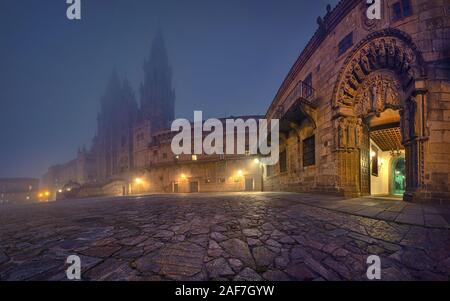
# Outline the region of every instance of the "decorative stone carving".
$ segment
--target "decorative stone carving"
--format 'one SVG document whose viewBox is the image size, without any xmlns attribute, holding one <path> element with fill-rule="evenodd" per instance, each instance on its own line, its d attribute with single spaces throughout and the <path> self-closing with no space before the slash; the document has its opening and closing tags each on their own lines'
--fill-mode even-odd
<svg viewBox="0 0 450 301">
<path fill-rule="evenodd" d="M 364 82 L 359 87 L 355 94 L 354 103 L 354 111 L 356 116 L 362 117 L 372 112 L 378 115 L 387 108 L 399 109 L 401 106 L 401 98 L 400 91 L 402 91 L 400 82 L 396 79 L 395 75 L 388 72 L 376 72 L 369 75 Z"/>
<path fill-rule="evenodd" d="M 389 70 L 397 76 L 396 84 L 400 86 L 404 90 L 413 83 L 414 79 L 421 76 L 424 72 L 422 65 L 423 60 L 416 50 L 410 39 L 398 30 L 389 29 L 371 34 L 365 39 L 358 44 L 353 52 L 346 61 L 342 70 L 338 78 L 338 82 L 335 88 L 335 107 L 344 106 L 350 107 L 355 105 L 355 98 L 358 94 L 356 90 L 367 81 L 367 77 L 376 71 Z"/>
<path fill-rule="evenodd" d="M 362 125 L 362 121 L 360 118 L 348 117 L 341 117 L 336 120 L 337 124 L 338 134 L 336 138 L 337 139 L 336 144 L 340 150 L 347 150 L 358 149 L 361 144 L 362 135 L 362 131 L 361 127 Z"/>
</svg>

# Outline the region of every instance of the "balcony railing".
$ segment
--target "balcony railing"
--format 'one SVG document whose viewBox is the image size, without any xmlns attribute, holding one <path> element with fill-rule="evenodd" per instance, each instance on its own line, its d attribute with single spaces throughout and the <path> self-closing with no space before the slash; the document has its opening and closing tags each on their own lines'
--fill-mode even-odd
<svg viewBox="0 0 450 301">
<path fill-rule="evenodd" d="M 315 90 L 309 85 L 302 81 L 299 81 L 297 84 L 288 96 L 285 102 L 285 103 L 290 105 L 299 100 L 303 101 L 311 105 L 313 101 L 315 96 Z"/>
</svg>

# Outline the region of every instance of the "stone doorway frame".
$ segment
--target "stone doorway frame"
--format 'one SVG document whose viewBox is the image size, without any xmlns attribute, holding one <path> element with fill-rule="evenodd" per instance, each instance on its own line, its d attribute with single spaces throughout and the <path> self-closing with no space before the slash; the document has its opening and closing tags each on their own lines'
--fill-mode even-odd
<svg viewBox="0 0 450 301">
<path fill-rule="evenodd" d="M 364 121 L 371 116 L 378 115 L 387 108 L 400 109 L 402 143 L 405 148 L 406 168 L 406 190 L 403 200 L 412 201 L 424 187 L 424 152 L 425 142 L 428 138 L 428 129 L 426 125 L 426 68 L 421 54 L 408 35 L 396 29 L 387 29 L 370 34 L 355 46 L 345 61 L 338 76 L 333 95 L 332 105 L 333 113 L 333 122 L 335 133 L 335 150 L 338 181 L 337 185 L 344 195 L 354 197 L 368 194 L 361 181 L 361 159 L 364 131 L 368 131 Z"/>
</svg>

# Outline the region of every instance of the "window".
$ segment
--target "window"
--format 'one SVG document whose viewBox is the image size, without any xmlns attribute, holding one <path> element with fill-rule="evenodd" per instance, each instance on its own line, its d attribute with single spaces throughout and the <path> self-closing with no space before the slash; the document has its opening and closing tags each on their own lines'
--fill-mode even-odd
<svg viewBox="0 0 450 301">
<path fill-rule="evenodd" d="M 303 81 L 304 84 L 303 89 L 303 97 L 307 98 L 311 96 L 312 92 L 312 73 L 309 73 L 305 79 Z"/>
<path fill-rule="evenodd" d="M 279 159 L 280 173 L 283 173 L 287 171 L 286 154 L 286 150 L 280 153 Z"/>
<path fill-rule="evenodd" d="M 303 165 L 304 167 L 311 166 L 315 165 L 315 135 L 303 140 Z"/>
<path fill-rule="evenodd" d="M 345 51 L 353 45 L 353 32 L 351 32 L 340 41 L 338 47 L 339 51 L 339 55 L 343 54 Z"/>
<path fill-rule="evenodd" d="M 394 3 L 392 7 L 393 15 L 393 17 L 392 17 L 394 21 L 397 21 L 401 19 L 412 15 L 412 9 L 411 5 L 410 0 L 401 0 L 401 1 Z"/>
<path fill-rule="evenodd" d="M 197 161 L 198 160 L 197 155 L 192 155 L 192 161 Z"/>
</svg>

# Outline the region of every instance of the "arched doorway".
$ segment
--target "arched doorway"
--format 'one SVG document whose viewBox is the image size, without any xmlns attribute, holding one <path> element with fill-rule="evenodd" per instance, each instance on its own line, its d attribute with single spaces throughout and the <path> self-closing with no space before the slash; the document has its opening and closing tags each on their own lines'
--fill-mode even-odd
<svg viewBox="0 0 450 301">
<path fill-rule="evenodd" d="M 335 142 L 339 185 L 345 194 L 353 196 L 372 195 L 374 187 L 371 182 L 380 169 L 378 153 L 374 161 L 374 150 L 399 154 L 403 152 L 405 166 L 406 200 L 422 185 L 423 169 L 423 142 L 420 137 L 425 136 L 424 115 L 424 91 L 417 89 L 417 79 L 424 77 L 423 59 L 407 35 L 397 30 L 387 29 L 370 35 L 359 43 L 347 59 L 339 75 L 335 90 L 333 105 L 334 114 Z M 391 168 L 385 163 L 385 171 Z"/>
<path fill-rule="evenodd" d="M 405 149 L 402 142 L 400 124 L 400 114 L 398 109 L 387 108 L 377 116 L 372 116 L 366 120 L 367 124 L 370 146 L 369 144 L 370 154 L 369 173 L 368 177 L 370 181 L 369 185 L 370 189 L 367 194 L 374 196 L 398 196 L 403 195 L 405 189 L 400 193 L 400 186 L 394 193 L 392 182 L 394 178 L 400 180 L 400 175 L 396 178 L 396 172 L 394 168 L 393 162 L 397 162 L 399 158 L 403 158 L 403 180 L 407 177 L 404 171 L 405 157 Z"/>
</svg>

